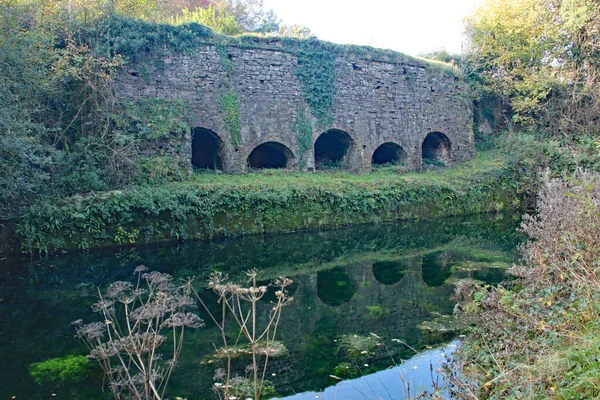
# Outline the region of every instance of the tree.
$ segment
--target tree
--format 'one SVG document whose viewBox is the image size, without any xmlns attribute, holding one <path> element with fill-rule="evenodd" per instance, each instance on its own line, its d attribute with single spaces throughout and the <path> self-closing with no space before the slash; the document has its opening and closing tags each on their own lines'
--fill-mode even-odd
<svg viewBox="0 0 600 400">
<path fill-rule="evenodd" d="M 294 25 L 280 25 L 278 34 L 281 36 L 285 36 L 301 38 L 309 38 L 315 36 L 311 30 L 307 27 L 303 25 L 296 24 Z"/>
<path fill-rule="evenodd" d="M 193 11 L 191 11 L 184 9 L 182 13 L 173 17 L 170 22 L 176 25 L 180 25 L 195 22 L 207 26 L 217 33 L 228 35 L 237 35 L 243 32 L 241 27 L 234 17 L 223 9 L 212 5 L 207 8 L 197 8 Z"/>
<path fill-rule="evenodd" d="M 589 126 L 596 123 L 599 93 L 600 36 L 598 32 L 600 20 L 597 0 L 488 0 L 473 15 L 466 19 L 466 31 L 468 42 L 467 73 L 478 75 L 484 89 L 510 101 L 514 113 L 513 118 L 515 122 L 527 125 L 536 125 L 567 135 L 589 131 Z"/>
</svg>

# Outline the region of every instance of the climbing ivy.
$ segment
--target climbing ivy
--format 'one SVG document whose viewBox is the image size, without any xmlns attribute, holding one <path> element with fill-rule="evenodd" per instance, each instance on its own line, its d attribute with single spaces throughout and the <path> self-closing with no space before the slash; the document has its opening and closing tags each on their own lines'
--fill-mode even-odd
<svg viewBox="0 0 600 400">
<path fill-rule="evenodd" d="M 309 106 L 312 113 L 317 119 L 320 127 L 325 127 L 331 124 L 333 118 L 332 113 L 333 101 L 335 93 L 335 61 L 338 54 L 337 47 L 329 43 L 312 39 L 297 42 L 297 52 L 298 62 L 295 72 L 301 81 L 305 100 Z"/>
<path fill-rule="evenodd" d="M 139 98 L 134 101 L 128 100 L 118 102 L 117 109 L 113 116 L 115 126 L 119 132 L 140 139 L 156 139 L 165 137 L 171 133 L 183 133 L 189 131 L 189 126 L 187 122 L 187 109 L 185 104 L 181 99 L 173 100 L 168 100 L 157 98 Z"/>
<path fill-rule="evenodd" d="M 226 72 L 231 73 L 233 70 L 234 65 L 234 61 L 233 60 L 229 58 L 226 45 L 222 43 L 217 43 L 215 46 L 215 50 L 219 56 L 224 69 Z"/>
<path fill-rule="evenodd" d="M 226 129 L 229 134 L 231 143 L 236 150 L 239 149 L 241 142 L 241 125 L 239 111 L 240 102 L 236 92 L 231 87 L 222 95 L 219 104 L 219 108 L 223 115 L 223 119 Z"/>
<path fill-rule="evenodd" d="M 304 156 L 312 147 L 312 136 L 313 130 L 310 121 L 306 115 L 303 108 L 299 108 L 297 115 L 297 119 L 294 125 L 294 130 L 297 135 L 297 139 L 299 147 L 298 150 L 298 154 L 300 162 L 300 166 L 304 166 L 305 163 Z"/>
</svg>

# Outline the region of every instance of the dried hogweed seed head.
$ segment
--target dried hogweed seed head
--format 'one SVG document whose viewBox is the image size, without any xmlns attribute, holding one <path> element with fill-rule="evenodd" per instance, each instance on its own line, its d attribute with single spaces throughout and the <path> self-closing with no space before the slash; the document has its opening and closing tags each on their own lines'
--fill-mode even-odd
<svg viewBox="0 0 600 400">
<path fill-rule="evenodd" d="M 120 281 L 116 281 L 110 285 L 106 290 L 105 294 L 105 298 L 111 300 L 115 300 L 120 299 L 127 296 L 127 293 L 132 290 L 133 286 L 130 282 Z"/>
<path fill-rule="evenodd" d="M 103 336 L 106 328 L 104 323 L 99 322 L 95 322 L 80 326 L 77 330 L 76 337 L 82 339 L 92 340 Z"/>
<path fill-rule="evenodd" d="M 91 308 L 93 312 L 99 312 L 97 313 L 103 312 L 112 313 L 114 309 L 113 310 L 114 303 L 113 301 L 105 300 L 99 300 L 99 301 L 93 304 L 92 304 Z"/>
<path fill-rule="evenodd" d="M 168 328 L 185 326 L 191 328 L 197 328 L 204 327 L 204 321 L 196 315 L 192 313 L 174 313 L 162 323 L 163 327 L 168 327 Z"/>
<path fill-rule="evenodd" d="M 148 268 L 144 265 L 140 265 L 135 268 L 134 273 L 140 273 L 148 271 Z"/>
</svg>

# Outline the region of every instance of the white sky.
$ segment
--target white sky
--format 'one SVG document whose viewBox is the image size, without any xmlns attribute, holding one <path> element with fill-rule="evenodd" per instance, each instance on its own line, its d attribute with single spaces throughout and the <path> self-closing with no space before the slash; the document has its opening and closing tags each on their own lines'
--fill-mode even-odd
<svg viewBox="0 0 600 400">
<path fill-rule="evenodd" d="M 461 41 L 463 28 L 462 19 L 472 11 L 482 1 L 480 0 L 344 0 L 263 0 L 267 9 L 272 8 L 279 17 L 288 25 L 299 24 L 307 26 L 319 39 L 344 44 L 358 44 L 391 49 L 412 55 L 417 55 L 440 49 L 453 53 L 461 53 Z"/>
</svg>

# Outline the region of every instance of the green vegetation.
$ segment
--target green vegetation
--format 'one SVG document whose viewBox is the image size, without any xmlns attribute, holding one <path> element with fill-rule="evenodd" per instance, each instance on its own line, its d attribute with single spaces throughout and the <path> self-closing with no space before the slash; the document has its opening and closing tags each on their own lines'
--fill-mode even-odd
<svg viewBox="0 0 600 400">
<path fill-rule="evenodd" d="M 181 14 L 173 17 L 171 21 L 173 25 L 182 25 L 194 23 L 210 27 L 215 32 L 219 34 L 230 35 L 237 35 L 243 32 L 242 28 L 233 15 L 227 13 L 223 10 L 211 5 L 207 9 L 199 8 L 192 11 L 185 9 L 183 9 Z"/>
<path fill-rule="evenodd" d="M 92 365 L 85 356 L 65 356 L 67 357 L 55 358 L 40 362 L 31 364 L 29 368 L 30 374 L 33 379 L 38 385 L 45 386 L 49 386 L 57 388 L 79 382 L 86 379 L 91 375 Z"/>
<path fill-rule="evenodd" d="M 335 63 L 337 55 L 337 46 L 328 43 L 314 40 L 299 41 L 297 53 L 298 61 L 298 65 L 295 72 L 302 83 L 305 101 L 309 106 L 313 115 L 318 121 L 320 127 L 324 128 L 331 124 L 333 118 L 331 112 L 335 90 Z"/>
<path fill-rule="evenodd" d="M 189 129 L 189 125 L 187 122 L 187 110 L 185 104 L 180 100 L 171 101 L 155 98 L 140 98 L 134 101 L 121 101 L 116 105 L 121 109 L 114 116 L 114 122 L 117 130 L 121 131 L 121 136 L 130 140 L 135 139 L 158 139 L 163 138 L 171 134 L 178 134 L 182 137 Z"/>
<path fill-rule="evenodd" d="M 237 94 L 233 88 L 229 88 L 222 96 L 219 102 L 219 106 L 220 110 L 223 114 L 223 120 L 227 131 L 229 135 L 230 142 L 235 149 L 239 149 L 241 142 L 241 125 L 239 111 L 240 102 Z"/>
<path fill-rule="evenodd" d="M 419 218 L 458 215 L 514 209 L 520 205 L 514 195 L 516 189 L 512 172 L 504 167 L 502 157 L 494 153 L 487 153 L 457 168 L 424 173 L 397 174 L 386 170 L 360 176 L 342 172 L 336 173 L 304 174 L 300 172 L 272 171 L 242 175 L 200 174 L 189 181 L 150 186 L 138 186 L 130 189 L 31 205 L 19 223 L 19 233 L 24 250 L 29 252 L 50 251 L 68 248 L 89 248 L 115 244 L 115 238 L 130 237 L 116 234 L 119 226 L 129 235 L 138 230 L 137 243 L 179 239 L 192 239 L 265 232 L 279 232 Z"/>
<path fill-rule="evenodd" d="M 463 371 L 478 385 L 462 383 L 462 391 L 477 393 L 482 398 L 536 398 L 587 399 L 600 397 L 599 353 L 598 342 L 600 331 L 597 317 L 600 304 L 598 293 L 600 279 L 597 266 L 600 257 L 598 232 L 600 201 L 600 184 L 596 175 L 579 172 L 570 179 L 553 179 L 546 173 L 535 216 L 526 216 L 522 227 L 531 239 L 524 250 L 524 266 L 514 266 L 509 272 L 514 277 L 509 283 L 497 288 L 464 281 L 457 286 L 457 294 L 466 318 L 474 325 L 460 353 L 459 361 Z"/>
<path fill-rule="evenodd" d="M 571 137 L 583 134 L 598 134 L 597 121 L 600 57 L 598 51 L 598 43 L 600 20 L 597 2 L 586 0 L 513 0 L 507 1 L 487 0 L 467 21 L 466 26 L 470 44 L 465 67 L 472 79 L 477 92 L 497 96 L 510 104 L 510 117 L 512 122 L 524 126 L 531 126 L 553 135 Z"/>
<path fill-rule="evenodd" d="M 190 54 L 202 44 L 214 45 L 227 71 L 234 67 L 226 52 L 229 46 L 277 49 L 299 56 L 298 72 L 312 115 L 323 125 L 329 124 L 334 90 L 334 68 L 336 55 L 350 55 L 357 58 L 401 62 L 410 61 L 425 65 L 433 73 L 458 73 L 452 67 L 416 59 L 394 52 L 366 47 L 334 45 L 311 38 L 306 39 L 257 35 L 277 30 L 277 18 L 252 0 L 233 2 L 207 2 L 206 8 L 194 10 L 188 1 L 167 1 L 160 4 L 150 0 L 71 1 L 66 4 L 50 1 L 16 0 L 0 3 L 0 129 L 3 133 L 0 137 L 0 225 L 3 238 L 12 235 L 12 229 L 33 204 L 52 206 L 56 199 L 120 189 L 130 190 L 132 184 L 187 180 L 181 161 L 174 160 L 169 168 L 169 154 L 148 156 L 148 148 L 171 132 L 182 136 L 188 128 L 186 109 L 180 100 L 165 101 L 154 98 L 141 98 L 133 102 L 118 100 L 115 95 L 117 71 L 125 66 L 132 69 L 128 72 L 149 80 L 150 68 L 161 69 L 153 57 L 166 52 Z M 223 94 L 221 108 L 231 142 L 236 149 L 240 145 L 239 100 L 231 89 Z M 308 147 L 309 115 L 298 115 L 298 139 L 305 152 Z M 230 32 L 231 16 L 246 35 L 224 36 L 214 32 Z M 307 36 L 306 28 L 279 26 L 280 30 Z M 213 30 L 196 22 L 211 24 Z"/>
<path fill-rule="evenodd" d="M 296 133 L 299 146 L 298 153 L 298 157 L 302 166 L 306 163 L 305 156 L 312 148 L 313 144 L 313 130 L 312 126 L 303 109 L 299 108 L 297 116 L 297 120 L 294 126 L 294 130 Z"/>
<path fill-rule="evenodd" d="M 456 293 L 464 317 L 471 325 L 465 344 L 458 352 L 454 370 L 465 376 L 451 374 L 457 390 L 456 398 L 529 398 L 587 399 L 600 397 L 598 354 L 600 335 L 597 316 L 600 305 L 598 294 L 598 236 L 600 151 L 598 145 L 598 110 L 600 95 L 600 24 L 597 1 L 579 0 L 487 0 L 467 21 L 467 33 L 470 45 L 462 66 L 479 108 L 476 121 L 486 121 L 494 128 L 505 126 L 507 133 L 478 135 L 480 147 L 496 147 L 505 154 L 509 168 L 521 177 L 521 189 L 538 202 L 534 216 L 525 216 L 522 228 L 530 239 L 522 251 L 522 265 L 509 269 L 511 279 L 497 287 L 481 284 L 471 280 L 458 282 Z"/>
</svg>

